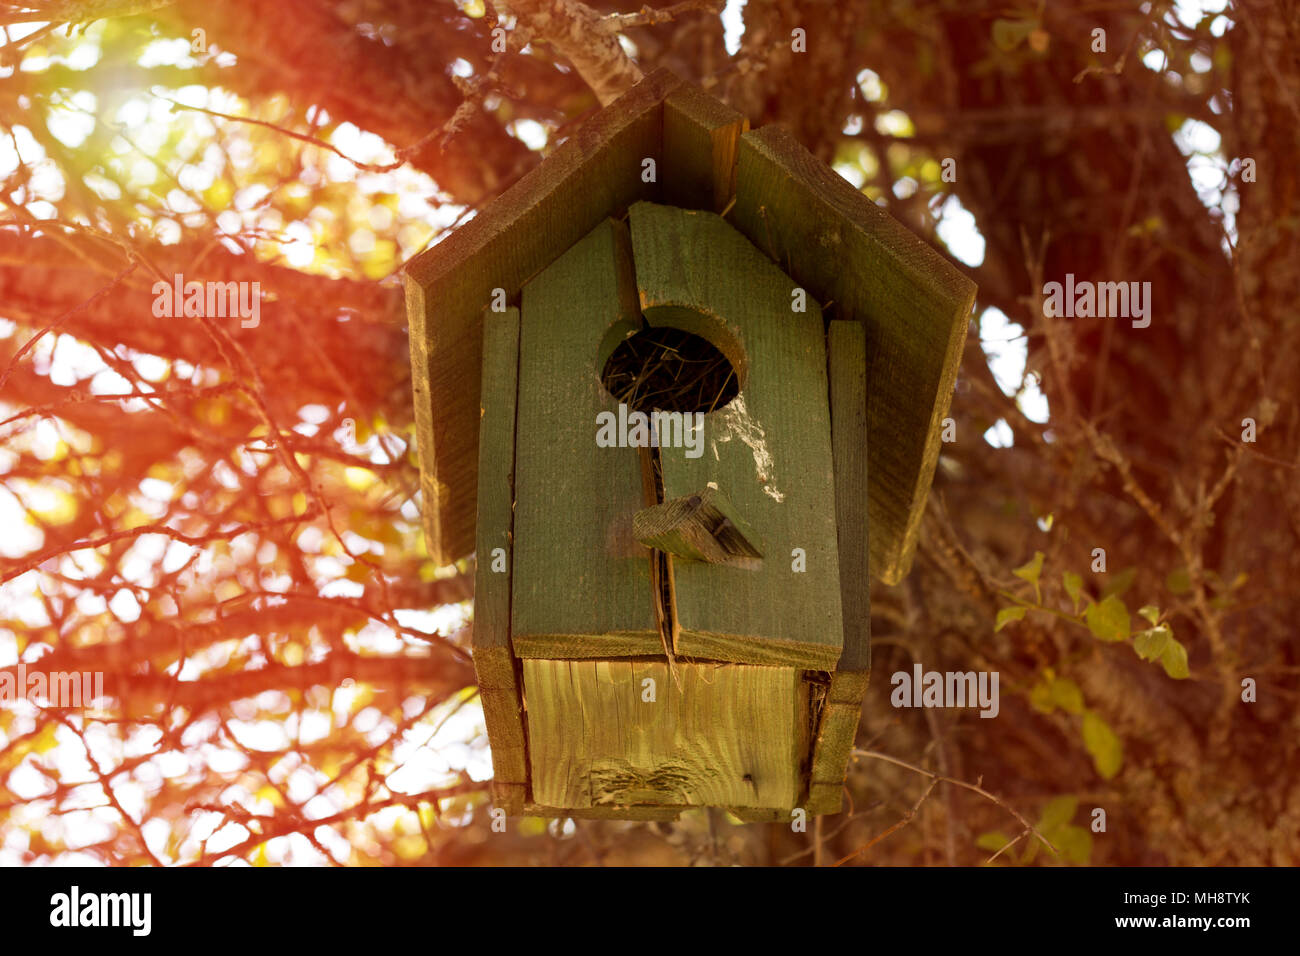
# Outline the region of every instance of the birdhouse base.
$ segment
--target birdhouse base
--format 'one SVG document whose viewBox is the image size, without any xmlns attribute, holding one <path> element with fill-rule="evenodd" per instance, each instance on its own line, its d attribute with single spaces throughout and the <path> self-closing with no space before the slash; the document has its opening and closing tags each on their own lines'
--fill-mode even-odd
<svg viewBox="0 0 1300 956">
<path fill-rule="evenodd" d="M 806 779 L 812 721 L 809 709 L 810 685 L 796 668 L 647 660 L 527 660 L 522 661 L 533 801 L 557 809 L 584 810 L 603 806 L 726 807 L 787 810 L 800 804 L 802 783 Z"/>
</svg>

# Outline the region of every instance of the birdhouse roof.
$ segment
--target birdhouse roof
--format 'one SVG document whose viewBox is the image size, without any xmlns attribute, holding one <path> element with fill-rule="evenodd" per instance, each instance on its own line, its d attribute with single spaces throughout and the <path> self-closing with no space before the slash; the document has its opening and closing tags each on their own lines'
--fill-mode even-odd
<svg viewBox="0 0 1300 956">
<path fill-rule="evenodd" d="M 667 71 L 658 70 L 590 119 L 550 156 L 465 224 L 413 259 L 405 269 L 424 522 L 432 556 L 447 563 L 474 551 L 483 315 L 498 288 L 512 300 L 526 282 L 608 217 L 619 217 L 640 200 L 718 212 L 838 318 L 858 320 L 865 327 L 868 442 L 867 512 L 872 572 L 889 584 L 900 580 L 910 567 L 922 513 L 939 454 L 941 426 L 950 402 L 976 286 L 951 263 L 808 152 L 779 125 L 750 131 L 742 115 Z"/>
</svg>

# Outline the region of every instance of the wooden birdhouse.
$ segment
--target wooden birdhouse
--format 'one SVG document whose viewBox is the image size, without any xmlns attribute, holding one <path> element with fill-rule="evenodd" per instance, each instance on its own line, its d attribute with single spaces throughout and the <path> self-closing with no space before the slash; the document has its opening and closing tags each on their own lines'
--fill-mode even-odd
<svg viewBox="0 0 1300 956">
<path fill-rule="evenodd" d="M 753 821 L 837 811 L 869 672 L 869 573 L 894 584 L 908 571 L 976 289 L 967 278 L 776 127 L 748 131 L 745 119 L 705 93 L 660 70 L 596 115 L 540 165 L 470 221 L 411 262 L 406 273 L 424 516 L 430 552 L 444 563 L 477 553 L 473 653 L 494 762 L 494 803 L 508 813 L 568 817 L 672 818 L 689 806 L 720 806 Z"/>
</svg>

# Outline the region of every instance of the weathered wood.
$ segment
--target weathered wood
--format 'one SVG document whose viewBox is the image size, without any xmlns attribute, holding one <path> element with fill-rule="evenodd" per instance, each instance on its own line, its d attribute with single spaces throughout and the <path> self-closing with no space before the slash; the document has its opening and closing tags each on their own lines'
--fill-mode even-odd
<svg viewBox="0 0 1300 956">
<path fill-rule="evenodd" d="M 810 777 L 809 813 L 817 814 L 839 812 L 848 762 L 860 720 L 861 705 L 868 683 L 870 667 L 869 519 L 867 514 L 868 444 L 865 333 L 862 324 L 849 320 L 832 320 L 827 332 L 832 442 L 835 472 L 837 532 L 845 647 L 830 680 L 815 739 Z"/>
<path fill-rule="evenodd" d="M 652 552 L 636 542 L 632 534 L 632 517 L 643 505 L 641 466 L 636 448 L 596 447 L 597 415 L 617 411 L 617 404 L 600 382 L 601 356 L 611 353 L 614 344 L 640 327 L 626 226 L 608 219 L 523 287 L 522 321 L 516 448 L 515 560 L 513 582 L 512 641 L 516 656 L 559 658 L 638 656 L 663 653 L 653 608 L 650 567 Z"/>
<path fill-rule="evenodd" d="M 522 815 L 553 819 L 614 819 L 638 821 L 674 821 L 686 807 L 678 807 L 643 805 L 626 806 L 622 805 L 605 805 L 586 808 L 559 808 L 530 803 L 524 806 Z"/>
<path fill-rule="evenodd" d="M 794 283 L 718 215 L 638 202 L 630 214 L 636 276 L 644 317 L 649 324 L 678 327 L 706 338 L 728 357 L 741 379 L 740 392 L 730 404 L 705 416 L 702 456 L 688 459 L 685 448 L 660 448 L 664 497 L 676 498 L 713 485 L 723 491 L 763 541 L 765 558 L 757 570 L 684 562 L 674 562 L 679 656 L 832 670 L 842 651 L 840 592 L 834 511 L 825 342 L 819 306 L 807 297 L 804 312 L 792 311 Z M 805 571 L 795 570 L 794 549 L 802 549 Z"/>
<path fill-rule="evenodd" d="M 414 258 L 405 271 L 424 522 L 430 550 L 435 559 L 446 563 L 470 553 L 474 543 L 481 333 L 480 315 L 497 287 L 512 299 L 527 279 L 554 260 L 604 219 L 638 200 L 658 197 L 660 176 L 647 183 L 642 176 L 642 159 L 652 158 L 662 167 L 662 100 L 682 82 L 665 71 L 655 71 L 609 107 L 597 113 L 546 160 L 443 241 Z"/>
<path fill-rule="evenodd" d="M 780 809 L 745 807 L 728 807 L 728 812 L 747 823 L 775 823 L 790 824 L 795 818 L 791 809 Z"/>
<path fill-rule="evenodd" d="M 686 85 L 668 95 L 664 105 L 664 154 L 663 185 L 664 201 L 672 205 L 722 213 L 734 196 L 736 155 L 740 136 L 748 127 L 748 120 L 741 114 L 694 86 Z"/>
<path fill-rule="evenodd" d="M 762 557 L 761 539 L 720 490 L 705 487 L 697 493 L 673 499 L 638 512 L 633 518 L 633 533 L 637 540 L 647 547 L 665 551 L 688 560 L 753 569 L 760 565 Z"/>
<path fill-rule="evenodd" d="M 821 783 L 813 782 L 811 786 L 806 806 L 809 816 L 827 815 L 836 814 L 843 810 L 843 786 L 839 784 Z"/>
<path fill-rule="evenodd" d="M 801 793 L 801 764 L 807 747 L 807 687 L 796 668 L 678 663 L 673 677 L 665 660 L 565 661 L 529 659 L 522 663 L 527 708 L 533 802 L 556 808 L 590 808 L 606 805 L 794 807 Z"/>
<path fill-rule="evenodd" d="M 835 671 L 868 671 L 870 667 L 870 607 L 868 487 L 868 448 L 865 334 L 862 324 L 845 319 L 830 322 L 827 335 L 831 428 L 841 603 L 844 637 L 843 651 Z"/>
<path fill-rule="evenodd" d="M 482 707 L 491 747 L 495 780 L 501 783 L 526 784 L 527 778 L 522 708 L 510 642 L 510 621 L 513 500 L 514 445 L 520 320 L 518 309 L 510 308 L 506 313 L 489 315 L 483 326 L 482 400 L 479 446 L 479 475 L 474 618 L 471 645 Z"/>
<path fill-rule="evenodd" d="M 527 786 L 523 783 L 509 783 L 494 779 L 492 785 L 492 805 L 494 809 L 503 809 L 507 816 L 518 816 L 524 814 L 526 805 Z"/>
<path fill-rule="evenodd" d="M 838 317 L 860 321 L 866 330 L 869 447 L 868 512 L 871 529 L 871 568 L 885 583 L 898 583 L 910 567 L 925 501 L 939 455 L 942 420 L 947 415 L 976 289 L 974 284 L 949 262 L 804 149 L 783 128 L 767 127 L 742 134 L 737 167 L 737 200 L 729 219 L 793 278 L 835 304 Z"/>
<path fill-rule="evenodd" d="M 861 714 L 861 700 L 849 703 L 826 702 L 823 708 L 814 749 L 811 776 L 812 783 L 827 783 L 842 786 Z"/>
</svg>

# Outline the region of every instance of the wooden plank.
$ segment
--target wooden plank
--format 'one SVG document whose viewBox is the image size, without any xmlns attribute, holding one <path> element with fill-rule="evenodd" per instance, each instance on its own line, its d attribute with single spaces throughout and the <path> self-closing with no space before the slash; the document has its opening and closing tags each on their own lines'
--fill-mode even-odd
<svg viewBox="0 0 1300 956">
<path fill-rule="evenodd" d="M 503 784 L 523 784 L 527 782 L 522 706 L 510 643 L 511 558 L 515 419 L 520 318 L 518 310 L 511 308 L 505 314 L 489 316 L 483 327 L 482 399 L 479 450 L 481 476 L 478 501 L 474 618 L 471 645 L 482 707 L 490 742 L 495 780 Z"/>
<path fill-rule="evenodd" d="M 544 806 L 530 803 L 525 805 L 522 815 L 540 817 L 550 819 L 615 819 L 639 821 L 672 821 L 678 818 L 684 807 L 673 807 L 642 805 L 631 806 L 621 805 L 605 805 L 586 808 L 561 808 Z"/>
<path fill-rule="evenodd" d="M 638 541 L 649 548 L 656 548 L 685 559 L 755 569 L 762 563 L 761 539 L 718 489 L 705 488 L 696 493 L 664 502 L 638 512 L 633 518 L 633 533 Z"/>
<path fill-rule="evenodd" d="M 925 502 L 939 454 L 942 420 L 947 414 L 976 290 L 975 284 L 939 254 L 800 146 L 787 131 L 776 126 L 742 134 L 737 167 L 737 201 L 729 220 L 799 282 L 835 304 L 838 317 L 860 321 L 866 330 L 869 448 L 868 516 L 871 527 L 871 568 L 885 583 L 898 583 L 910 567 Z"/>
<path fill-rule="evenodd" d="M 810 813 L 837 813 L 841 807 L 844 780 L 860 720 L 862 700 L 868 685 L 870 666 L 869 522 L 867 514 L 868 450 L 865 333 L 862 324 L 851 320 L 834 320 L 827 327 L 832 441 L 835 472 L 837 527 L 845 640 L 843 652 L 831 679 L 814 743 L 809 806 Z"/>
<path fill-rule="evenodd" d="M 865 333 L 862 324 L 845 319 L 830 322 L 827 335 L 831 430 L 834 473 L 837 534 L 844 641 L 842 653 L 835 671 L 870 671 L 870 606 L 868 488 L 868 446 Z"/>
<path fill-rule="evenodd" d="M 844 782 L 848 761 L 856 735 L 861 713 L 861 702 L 837 703 L 828 701 L 823 708 L 814 749 L 811 777 L 813 783 L 830 783 L 840 787 Z"/>
<path fill-rule="evenodd" d="M 790 824 L 793 820 L 792 809 L 779 809 L 744 807 L 729 807 L 727 811 L 745 823 L 777 823 Z"/>
<path fill-rule="evenodd" d="M 764 542 L 764 560 L 757 570 L 674 561 L 676 605 L 680 628 L 676 653 L 688 657 L 832 670 L 843 651 L 824 336 L 819 306 L 809 298 L 804 312 L 792 312 L 794 283 L 718 215 L 638 202 L 630 216 L 638 288 L 646 322 L 683 328 L 709 340 L 726 355 L 741 376 L 741 391 L 729 405 L 704 416 L 703 454 L 687 458 L 688 448 L 660 448 L 665 499 L 676 498 L 713 485 L 723 492 Z M 798 572 L 792 554 L 802 548 L 805 570 Z"/>
<path fill-rule="evenodd" d="M 748 120 L 741 114 L 694 86 L 686 85 L 668 95 L 664 105 L 664 158 L 663 181 L 664 201 L 672 205 L 722 213 L 734 197 L 736 157 L 740 136 L 748 127 Z"/>
<path fill-rule="evenodd" d="M 810 816 L 837 814 L 843 810 L 843 786 L 838 784 L 822 783 L 813 782 L 811 786 L 806 808 Z"/>
<path fill-rule="evenodd" d="M 650 572 L 651 552 L 634 540 L 631 521 L 644 502 L 639 449 L 596 446 L 597 416 L 606 411 L 617 415 L 618 404 L 601 384 L 602 356 L 612 353 L 614 344 L 640 327 L 626 226 L 607 219 L 523 288 L 516 454 L 515 560 L 513 581 L 512 644 L 518 657 L 576 658 L 657 655 L 664 648 L 655 619 Z"/>
<path fill-rule="evenodd" d="M 532 659 L 523 661 L 533 798 L 538 805 L 582 809 L 605 805 L 794 807 L 801 793 L 801 761 L 806 750 L 807 688 L 797 668 L 677 663 L 672 674 L 666 660 L 562 661 Z M 646 700 L 646 680 L 653 680 L 654 701 Z"/>
<path fill-rule="evenodd" d="M 654 72 L 609 107 L 598 112 L 542 163 L 461 227 L 411 261 L 404 272 L 411 334 L 411 356 L 425 530 L 434 560 L 450 562 L 471 552 L 474 542 L 481 336 L 480 315 L 497 287 L 512 299 L 528 278 L 538 272 L 608 216 L 618 214 L 635 200 L 658 197 L 659 183 L 642 181 L 642 159 L 650 157 L 662 166 L 662 99 L 682 82 L 663 70 Z"/>
<path fill-rule="evenodd" d="M 523 783 L 507 783 L 494 778 L 492 786 L 492 803 L 493 809 L 503 809 L 507 816 L 517 816 L 525 814 L 527 785 Z"/>
</svg>

